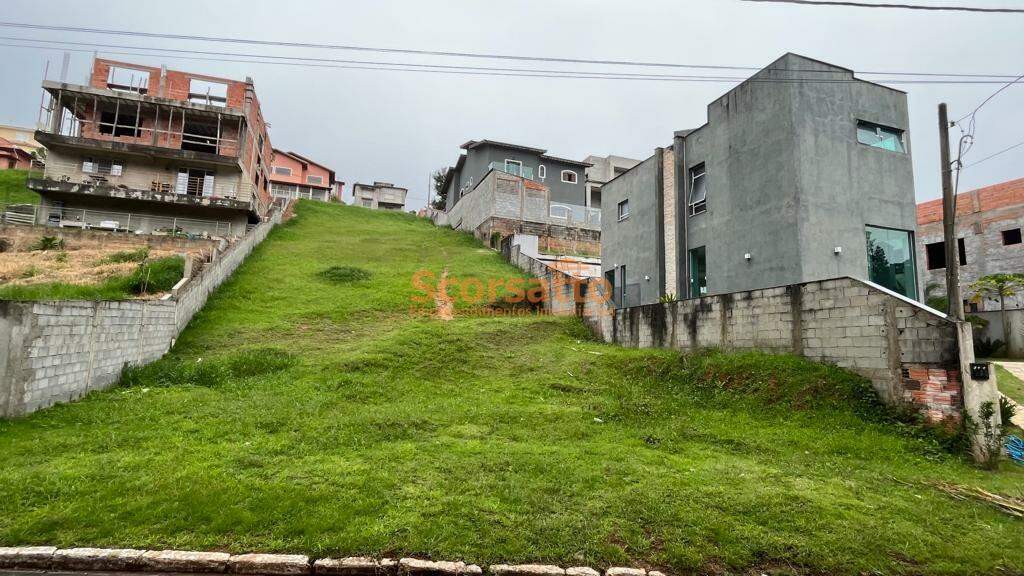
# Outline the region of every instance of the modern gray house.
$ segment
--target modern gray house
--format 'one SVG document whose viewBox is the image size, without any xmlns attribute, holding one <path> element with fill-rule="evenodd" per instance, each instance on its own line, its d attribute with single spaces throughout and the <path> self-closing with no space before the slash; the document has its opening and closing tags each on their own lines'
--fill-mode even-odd
<svg viewBox="0 0 1024 576">
<path fill-rule="evenodd" d="M 460 147 L 465 153 L 461 154 L 455 166 L 448 169 L 444 187 L 447 192 L 445 212 L 450 211 L 455 204 L 481 182 L 490 170 L 497 170 L 535 181 L 547 187 L 550 192 L 550 202 L 581 207 L 586 206 L 585 171 L 589 163 L 550 156 L 542 149 L 488 140 L 468 141 Z"/>
<path fill-rule="evenodd" d="M 712 103 L 707 107 L 707 122 L 699 128 L 674 132 L 672 143 L 602 187 L 602 271 L 618 308 L 658 302 L 662 297 L 696 298 L 847 276 L 869 280 L 915 300 L 919 298 L 914 247 L 916 216 L 906 93 L 856 78 L 850 70 L 794 54 L 786 54 Z"/>
</svg>

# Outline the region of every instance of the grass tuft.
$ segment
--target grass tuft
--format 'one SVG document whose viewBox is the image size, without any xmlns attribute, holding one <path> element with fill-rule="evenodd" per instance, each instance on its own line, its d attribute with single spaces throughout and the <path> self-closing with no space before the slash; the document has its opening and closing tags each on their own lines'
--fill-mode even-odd
<svg viewBox="0 0 1024 576">
<path fill-rule="evenodd" d="M 132 262 L 141 262 L 147 259 L 150 251 L 148 245 L 134 250 L 115 252 L 104 257 L 99 262 L 99 264 L 123 263 Z"/>
<path fill-rule="evenodd" d="M 332 283 L 339 284 L 349 283 L 367 280 L 373 275 L 369 272 L 361 268 L 350 266 L 333 266 L 319 272 L 318 276 L 322 279 Z"/>
</svg>

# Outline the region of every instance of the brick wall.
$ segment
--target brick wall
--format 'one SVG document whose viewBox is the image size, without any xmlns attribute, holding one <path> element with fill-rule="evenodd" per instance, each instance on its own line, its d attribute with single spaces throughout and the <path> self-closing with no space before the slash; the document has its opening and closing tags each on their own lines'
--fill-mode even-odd
<svg viewBox="0 0 1024 576">
<path fill-rule="evenodd" d="M 158 359 L 169 350 L 177 336 L 206 301 L 208 297 L 238 266 L 280 220 L 280 211 L 226 250 L 215 262 L 204 267 L 201 273 L 176 291 L 170 299 L 157 301 L 137 300 L 114 302 L 55 301 L 45 302 L 0 302 L 0 416 L 21 416 L 61 402 L 72 401 L 94 390 L 106 387 L 116 382 L 124 365 L 143 365 Z"/>
<path fill-rule="evenodd" d="M 869 378 L 882 399 L 891 405 L 910 401 L 932 419 L 959 415 L 962 409 L 955 328 L 951 322 L 927 308 L 870 283 L 848 278 L 830 280 L 622 309 L 585 319 L 605 341 L 632 347 L 660 347 L 690 350 L 711 347 L 740 350 L 752 349 L 801 355 L 813 360 L 838 365 Z"/>
</svg>

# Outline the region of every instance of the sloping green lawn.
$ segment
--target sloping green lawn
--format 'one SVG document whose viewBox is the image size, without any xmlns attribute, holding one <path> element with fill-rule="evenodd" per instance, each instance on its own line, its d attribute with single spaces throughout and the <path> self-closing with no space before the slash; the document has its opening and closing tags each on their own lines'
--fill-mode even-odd
<svg viewBox="0 0 1024 576">
<path fill-rule="evenodd" d="M 1015 401 L 1019 404 L 1024 405 L 1024 382 L 1019 379 L 998 363 L 995 363 L 998 386 L 1001 392 Z"/>
<path fill-rule="evenodd" d="M 0 170 L 0 205 L 13 204 L 39 204 L 39 195 L 26 187 L 26 183 L 28 172 L 24 170 Z"/>
<path fill-rule="evenodd" d="M 550 562 L 566 565 L 638 564 L 687 571 L 801 569 L 817 573 L 1019 573 L 1024 571 L 1024 522 L 979 502 L 954 500 L 929 483 L 945 481 L 1021 496 L 1024 468 L 1007 464 L 997 473 L 982 471 L 880 416 L 863 380 L 844 371 L 785 356 L 709 353 L 682 357 L 669 351 L 623 349 L 593 342 L 574 319 L 475 317 L 460 313 L 450 322 L 408 314 L 413 274 L 422 268 L 457 279 L 519 277 L 519 273 L 469 237 L 406 215 L 308 202 L 300 203 L 297 218 L 275 230 L 194 320 L 168 358 L 129 375 L 124 386 L 0 425 L 0 543 L 299 552 L 317 555 L 417 555 L 474 562 Z M 366 280 L 333 284 L 319 274 L 330 266 L 354 266 L 371 273 Z"/>
</svg>

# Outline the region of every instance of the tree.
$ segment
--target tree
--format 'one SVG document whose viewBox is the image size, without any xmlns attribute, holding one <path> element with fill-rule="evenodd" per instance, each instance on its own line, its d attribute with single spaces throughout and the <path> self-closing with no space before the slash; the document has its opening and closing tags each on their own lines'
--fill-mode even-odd
<svg viewBox="0 0 1024 576">
<path fill-rule="evenodd" d="M 986 298 L 998 299 L 1000 306 L 1000 317 L 1007 346 L 1007 353 L 1012 356 L 1016 355 L 1011 336 L 1009 322 L 1005 308 L 1005 298 L 1016 296 L 1024 287 L 1024 274 L 1007 274 L 1001 273 L 984 276 L 967 287 L 973 294 L 970 301 L 977 303 Z"/>
<path fill-rule="evenodd" d="M 443 168 L 432 172 L 433 190 L 437 198 L 432 205 L 435 209 L 442 210 L 446 207 L 447 197 L 447 191 L 444 186 L 449 168 Z"/>
</svg>

